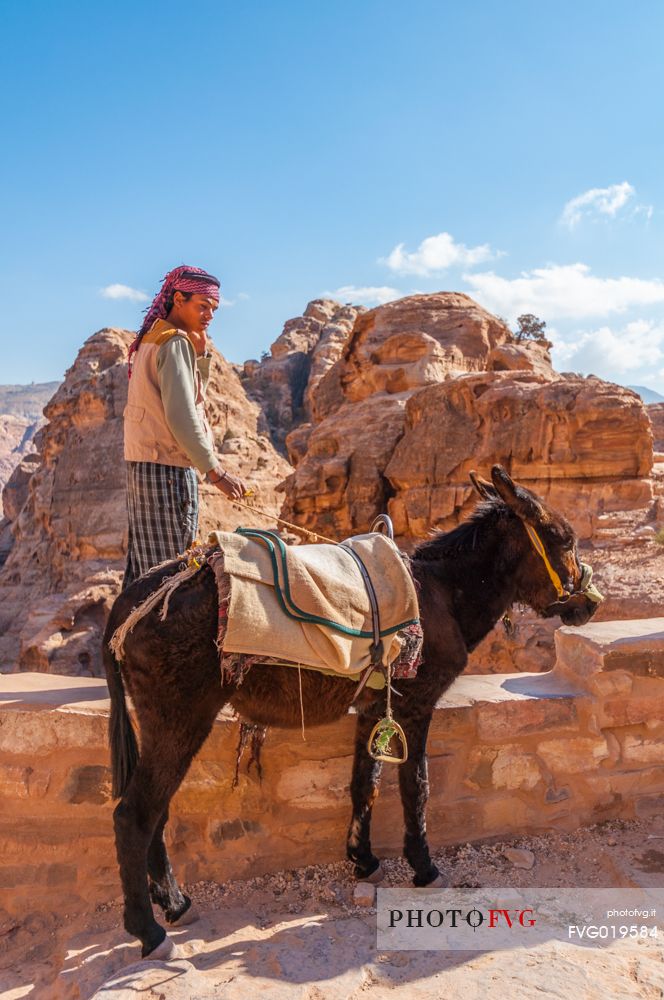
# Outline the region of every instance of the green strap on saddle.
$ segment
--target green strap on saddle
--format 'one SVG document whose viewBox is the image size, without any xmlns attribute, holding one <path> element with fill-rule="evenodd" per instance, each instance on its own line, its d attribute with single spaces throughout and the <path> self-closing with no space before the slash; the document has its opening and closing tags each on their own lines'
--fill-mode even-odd
<svg viewBox="0 0 664 1000">
<path fill-rule="evenodd" d="M 373 639 L 373 630 L 356 630 L 335 621 L 305 612 L 295 604 L 291 594 L 287 560 L 287 547 L 281 538 L 274 532 L 248 528 L 237 528 L 236 533 L 261 542 L 267 547 L 272 564 L 275 592 L 282 611 L 289 617 L 300 622 L 321 625 L 350 636 L 368 639 Z M 412 624 L 417 623 L 418 619 L 411 619 L 380 631 L 380 637 L 391 635 Z"/>
</svg>

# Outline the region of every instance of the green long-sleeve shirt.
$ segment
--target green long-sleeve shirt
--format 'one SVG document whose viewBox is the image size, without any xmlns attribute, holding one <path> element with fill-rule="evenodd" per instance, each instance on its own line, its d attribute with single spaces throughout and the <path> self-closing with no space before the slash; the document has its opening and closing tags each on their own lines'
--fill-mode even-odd
<svg viewBox="0 0 664 1000">
<path fill-rule="evenodd" d="M 213 448 L 196 406 L 196 369 L 200 375 L 203 396 L 209 379 L 211 355 L 197 357 L 189 341 L 184 336 L 173 336 L 158 349 L 156 360 L 157 376 L 167 424 L 172 434 L 195 468 L 204 475 L 218 464 Z"/>
</svg>

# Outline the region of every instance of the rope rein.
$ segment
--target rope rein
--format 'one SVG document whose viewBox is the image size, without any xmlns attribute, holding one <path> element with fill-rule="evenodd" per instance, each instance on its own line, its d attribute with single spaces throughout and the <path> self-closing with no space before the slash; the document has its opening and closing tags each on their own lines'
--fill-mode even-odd
<svg viewBox="0 0 664 1000">
<path fill-rule="evenodd" d="M 253 512 L 264 517 L 272 522 L 282 525 L 303 535 L 314 543 L 326 543 L 336 545 L 337 541 L 321 534 L 313 532 L 301 526 L 292 523 L 251 504 L 245 503 L 239 500 L 224 497 L 228 502 Z"/>
</svg>

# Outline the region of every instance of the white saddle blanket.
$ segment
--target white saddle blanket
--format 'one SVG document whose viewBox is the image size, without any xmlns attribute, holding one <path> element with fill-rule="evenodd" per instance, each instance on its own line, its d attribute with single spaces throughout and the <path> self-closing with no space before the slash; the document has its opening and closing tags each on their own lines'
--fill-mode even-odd
<svg viewBox="0 0 664 1000">
<path fill-rule="evenodd" d="M 210 556 L 210 562 L 223 559 L 223 570 L 232 578 L 224 651 L 258 655 L 314 667 L 326 667 L 342 674 L 354 674 L 370 665 L 373 636 L 371 605 L 360 569 L 351 555 L 340 546 L 331 544 L 287 546 L 276 535 L 261 533 L 261 539 L 240 533 L 215 532 L 210 537 L 220 548 L 219 556 Z M 386 536 L 376 532 L 347 539 L 347 543 L 359 555 L 370 574 L 378 602 L 384 664 L 392 663 L 400 654 L 402 643 L 398 631 L 420 620 L 417 597 L 411 575 L 395 544 Z"/>
</svg>

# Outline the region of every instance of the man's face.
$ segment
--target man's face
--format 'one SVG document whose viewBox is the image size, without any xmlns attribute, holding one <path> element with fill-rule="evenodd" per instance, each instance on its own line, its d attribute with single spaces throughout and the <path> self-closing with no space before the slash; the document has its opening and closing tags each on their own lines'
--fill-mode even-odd
<svg viewBox="0 0 664 1000">
<path fill-rule="evenodd" d="M 186 300 L 181 293 L 176 292 L 174 296 L 174 307 L 172 311 L 173 319 L 184 329 L 189 333 L 205 334 L 219 304 L 216 299 L 199 294 L 194 294 Z"/>
</svg>

